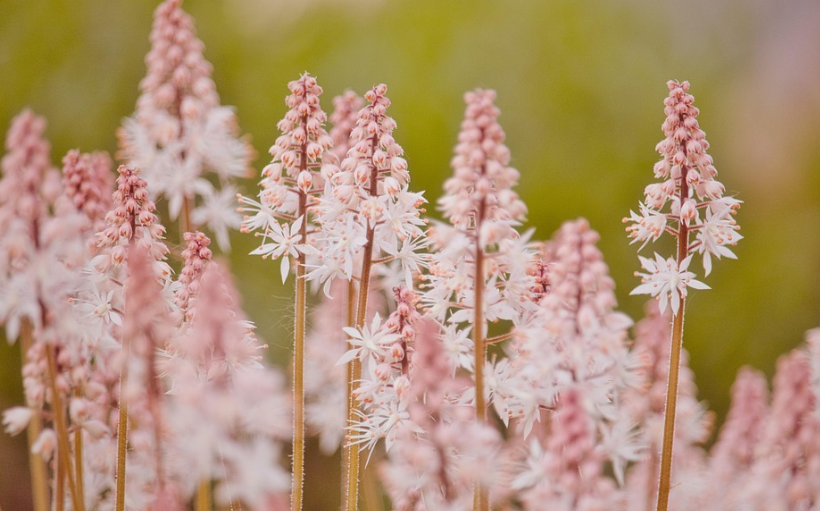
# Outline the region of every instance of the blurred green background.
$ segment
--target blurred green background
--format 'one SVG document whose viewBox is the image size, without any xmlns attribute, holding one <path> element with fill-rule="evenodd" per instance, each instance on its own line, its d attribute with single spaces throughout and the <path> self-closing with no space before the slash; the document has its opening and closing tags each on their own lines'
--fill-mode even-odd
<svg viewBox="0 0 820 511">
<path fill-rule="evenodd" d="M 399 128 L 394 135 L 406 151 L 416 190 L 426 190 L 431 203 L 440 193 L 463 112 L 462 93 L 476 87 L 496 88 L 514 164 L 521 172 L 520 193 L 530 208 L 529 223 L 545 239 L 565 220 L 585 216 L 602 235 L 601 246 L 616 281 L 622 309 L 638 320 L 644 298 L 628 296 L 639 263 L 625 236 L 621 219 L 636 206 L 652 177 L 668 79 L 689 80 L 722 182 L 745 203 L 738 217 L 745 238 L 736 249 L 740 261 L 720 261 L 707 281 L 714 290 L 696 293 L 688 307 L 685 339 L 701 395 L 722 418 L 729 403 L 729 388 L 739 366 L 749 363 L 771 375 L 777 357 L 802 341 L 804 331 L 820 323 L 820 87 L 820 4 L 815 0 L 694 0 L 686 2 L 647 0 L 187 0 L 184 6 L 196 19 L 223 103 L 236 106 L 243 131 L 252 135 L 260 157 L 254 167 L 263 167 L 267 148 L 277 136 L 275 124 L 283 115 L 287 82 L 306 70 L 319 77 L 326 111 L 332 97 L 349 87 L 361 93 L 375 83 L 386 82 Z M 26 105 L 48 118 L 55 164 L 70 148 L 116 150 L 115 130 L 135 107 L 155 2 L 96 0 L 0 0 L 0 123 L 5 131 L 12 117 Z M 236 235 L 230 259 L 250 316 L 257 322 L 275 363 L 286 365 L 289 351 L 290 289 L 280 285 L 277 266 L 246 254 L 255 246 L 253 237 Z M 25 455 L 18 440 L 0 434 L 0 506 L 7 511 L 27 509 Z M 0 409 L 21 402 L 18 348 L 0 343 Z M 254 194 L 253 179 L 243 189 Z M 326 509 L 326 504 L 312 503 L 309 508 Z"/>
</svg>

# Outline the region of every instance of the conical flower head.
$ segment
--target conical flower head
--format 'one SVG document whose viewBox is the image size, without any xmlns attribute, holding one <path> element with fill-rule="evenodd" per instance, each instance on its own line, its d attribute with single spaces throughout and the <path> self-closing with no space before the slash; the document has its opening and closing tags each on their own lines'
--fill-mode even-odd
<svg viewBox="0 0 820 511">
<path fill-rule="evenodd" d="M 339 161 L 345 158 L 350 148 L 350 134 L 355 127 L 359 112 L 364 105 L 362 98 L 352 91 L 348 90 L 344 94 L 334 97 L 333 102 L 334 110 L 330 117 L 330 121 L 333 127 L 330 131 L 330 135 L 333 141 L 333 154 L 336 155 Z"/>
<path fill-rule="evenodd" d="M 81 153 L 77 150 L 71 150 L 63 159 L 63 185 L 67 196 L 76 210 L 86 216 L 94 233 L 101 231 L 105 225 L 105 215 L 111 209 L 112 191 L 114 182 L 111 170 L 111 160 L 106 153 L 96 152 L 91 154 Z"/>
<path fill-rule="evenodd" d="M 359 111 L 356 127 L 352 129 L 350 136 L 352 146 L 341 164 L 341 172 L 334 178 L 336 186 L 334 193 L 339 201 L 357 206 L 371 196 L 395 195 L 410 181 L 406 161 L 403 157 L 404 151 L 395 141 L 392 134 L 396 126 L 395 120 L 386 113 L 391 103 L 387 96 L 387 86 L 381 83 L 368 91 L 364 97 L 368 104 Z M 364 212 L 364 216 L 372 216 L 376 212 Z"/>
<path fill-rule="evenodd" d="M 127 120 L 119 133 L 121 156 L 130 164 L 144 169 L 151 193 L 168 199 L 170 218 L 175 219 L 181 214 L 196 225 L 205 225 L 216 234 L 221 247 L 228 248 L 227 228 L 239 228 L 240 220 L 233 203 L 236 191 L 230 181 L 237 177 L 246 177 L 254 152 L 247 140 L 240 137 L 235 113 L 230 108 L 221 106 L 214 82 L 211 78 L 212 66 L 203 56 L 203 43 L 196 37 L 193 19 L 181 9 L 182 0 L 166 0 L 155 9 L 151 41 L 152 47 L 145 59 L 148 71 L 140 85 L 142 93 L 137 103 L 135 115 Z M 216 187 L 206 176 L 207 171 L 214 173 L 220 186 Z"/>
<path fill-rule="evenodd" d="M 633 212 L 623 221 L 628 223 L 627 231 L 634 242 L 642 242 L 642 247 L 651 241 L 656 241 L 665 232 L 672 234 L 684 245 L 683 254 L 697 253 L 701 255 L 706 276 L 712 269 L 712 257 L 737 258 L 728 247 L 736 244 L 743 237 L 738 233 L 739 227 L 733 217 L 742 202 L 730 197 L 724 197 L 725 186 L 715 179 L 717 173 L 712 158 L 707 152 L 710 146 L 697 119 L 700 112 L 694 105 L 694 98 L 689 92 L 689 82 L 668 81 L 669 95 L 664 101 L 666 118 L 662 126 L 665 138 L 655 146 L 662 158 L 654 167 L 655 177 L 661 181 L 648 185 L 645 190 L 645 201 L 640 204 L 638 213 Z M 674 286 L 662 293 L 674 293 Z M 683 266 L 683 257 L 679 257 L 678 263 Z M 649 293 L 649 289 L 642 289 L 639 293 Z"/>
<path fill-rule="evenodd" d="M 445 194 L 439 201 L 440 208 L 454 226 L 465 228 L 483 221 L 522 221 L 526 213 L 526 207 L 512 188 L 518 182 L 519 172 L 510 166 L 510 151 L 504 144 L 505 133 L 497 121 L 500 111 L 494 104 L 496 96 L 495 90 L 478 90 L 465 93 L 466 111 L 451 164 L 455 174 L 445 182 Z"/>
<path fill-rule="evenodd" d="M 768 388 L 765 376 L 761 373 L 745 366 L 740 370 L 732 387 L 732 403 L 726 421 L 721 429 L 717 442 L 711 451 L 711 463 L 716 476 L 727 484 L 740 473 L 750 470 L 756 458 L 756 451 L 765 431 L 765 421 L 768 414 Z"/>
<path fill-rule="evenodd" d="M 149 199 L 146 181 L 141 176 L 140 169 L 121 165 L 118 170 L 117 188 L 113 195 L 112 209 L 106 214 L 106 228 L 97 234 L 99 247 L 109 249 L 108 253 L 95 257 L 95 265 L 107 268 L 110 264 L 119 265 L 126 260 L 129 247 L 136 244 L 146 251 L 153 261 L 154 274 L 158 278 L 166 278 L 171 274 L 170 269 L 164 261 L 168 251 L 166 245 L 161 241 L 165 230 L 155 213 L 156 208 L 153 202 Z"/>
<path fill-rule="evenodd" d="M 0 162 L 3 174 L 0 184 L 0 222 L 3 226 L 1 233 L 9 233 L 17 221 L 26 224 L 29 229 L 48 214 L 51 207 L 61 191 L 59 175 L 52 165 L 50 159 L 50 144 L 44 137 L 46 120 L 27 109 L 14 118 L 5 140 L 6 153 Z"/>
</svg>

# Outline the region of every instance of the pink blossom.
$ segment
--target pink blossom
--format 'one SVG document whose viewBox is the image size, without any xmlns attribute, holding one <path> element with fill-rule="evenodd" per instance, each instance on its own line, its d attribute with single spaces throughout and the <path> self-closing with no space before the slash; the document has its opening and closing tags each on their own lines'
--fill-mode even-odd
<svg viewBox="0 0 820 511">
<path fill-rule="evenodd" d="M 129 164 L 144 169 L 152 195 L 167 198 L 171 220 L 180 215 L 201 224 L 205 224 L 214 232 L 221 247 L 229 248 L 228 228 L 239 228 L 241 218 L 235 212 L 233 201 L 236 192 L 232 183 L 236 177 L 247 177 L 250 161 L 256 156 L 247 138 L 240 137 L 235 113 L 231 108 L 221 106 L 215 85 L 211 78 L 212 66 L 203 56 L 204 43 L 196 37 L 193 19 L 181 9 L 182 0 L 167 0 L 156 8 L 151 36 L 151 49 L 146 58 L 147 74 L 140 84 L 141 95 L 138 99 L 134 116 L 127 119 L 118 134 L 123 157 Z M 219 187 L 206 177 L 209 172 L 215 175 Z"/>
</svg>

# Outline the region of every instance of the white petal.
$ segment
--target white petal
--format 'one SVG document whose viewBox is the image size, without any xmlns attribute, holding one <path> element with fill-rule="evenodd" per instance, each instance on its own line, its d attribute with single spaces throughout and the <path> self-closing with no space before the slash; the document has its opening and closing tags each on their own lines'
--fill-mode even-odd
<svg viewBox="0 0 820 511">
<path fill-rule="evenodd" d="M 289 273 L 290 267 L 290 257 L 286 254 L 281 260 L 281 264 L 280 269 L 282 278 L 282 282 L 285 283 L 287 279 Z"/>
</svg>

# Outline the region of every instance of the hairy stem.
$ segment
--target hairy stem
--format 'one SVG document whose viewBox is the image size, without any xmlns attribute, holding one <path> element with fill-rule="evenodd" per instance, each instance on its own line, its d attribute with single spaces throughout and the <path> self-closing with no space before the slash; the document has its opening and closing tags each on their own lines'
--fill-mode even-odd
<svg viewBox="0 0 820 511">
<path fill-rule="evenodd" d="M 356 328 L 360 329 L 364 326 L 367 307 L 368 293 L 370 285 L 370 272 L 372 264 L 372 252 L 375 232 L 374 228 L 369 227 L 367 231 L 367 242 L 364 247 L 364 251 L 356 318 Z M 356 511 L 358 507 L 358 493 L 360 462 L 360 450 L 355 446 L 349 446 L 348 452 L 346 511 Z M 362 373 L 362 367 L 361 362 L 358 358 L 354 358 L 351 363 L 351 368 L 349 384 L 350 394 L 348 410 L 348 426 L 358 421 L 358 408 L 356 404 L 355 393 L 358 388 Z"/>
<path fill-rule="evenodd" d="M 475 221 L 475 241 L 476 245 L 475 254 L 474 311 L 473 332 L 475 364 L 476 420 L 480 423 L 485 423 L 487 419 L 487 405 L 484 393 L 485 384 L 484 379 L 484 371 L 487 352 L 487 344 L 485 340 L 484 296 L 485 291 L 484 268 L 484 261 L 485 255 L 480 234 L 485 215 L 486 201 L 483 197 L 479 204 Z M 476 482 L 474 490 L 474 511 L 489 511 L 488 489 Z"/>
<path fill-rule="evenodd" d="M 355 327 L 356 315 L 356 303 L 357 297 L 355 280 L 348 281 L 347 298 L 347 311 L 345 326 L 350 327 Z M 341 503 L 345 502 L 348 483 L 348 477 L 349 453 L 350 447 L 343 440 L 341 457 L 342 469 Z M 353 402 L 352 383 L 352 360 L 345 365 L 346 371 L 346 375 L 347 389 L 346 393 L 348 405 L 347 410 L 348 414 Z"/>
<path fill-rule="evenodd" d="M 55 511 L 64 511 L 65 505 L 65 467 L 59 455 L 56 461 L 56 475 L 54 492 L 55 494 L 55 500 L 54 505 Z"/>
<path fill-rule="evenodd" d="M 183 235 L 191 230 L 190 209 L 190 200 L 186 195 L 183 199 L 182 208 L 179 221 L 180 221 L 180 241 Z"/>
<path fill-rule="evenodd" d="M 117 460 L 116 483 L 115 511 L 124 511 L 125 507 L 126 458 L 128 422 L 128 417 L 127 404 L 124 398 L 128 372 L 126 363 L 124 361 L 120 379 L 118 428 L 117 433 Z"/>
<path fill-rule="evenodd" d="M 657 511 L 667 511 L 671 484 L 671 478 L 678 384 L 683 335 L 685 297 L 680 295 L 678 311 L 673 322 L 667 392 L 664 419 L 664 431 L 662 447 L 660 475 L 658 491 Z M 689 226 L 685 220 L 680 218 L 677 243 L 677 256 L 678 268 L 688 256 L 689 248 Z M 688 166 L 683 164 L 679 187 L 679 203 L 683 204 L 689 195 L 689 187 L 687 181 Z"/>
<path fill-rule="evenodd" d="M 73 470 L 70 452 L 68 429 L 66 422 L 65 411 L 57 384 L 57 375 L 56 350 L 55 346 L 51 345 L 46 348 L 49 379 L 51 389 L 54 418 L 56 433 L 57 437 L 59 462 L 64 466 L 73 508 L 75 511 L 84 511 L 84 503 L 80 501 Z M 57 495 L 58 500 L 63 496 Z"/>
<path fill-rule="evenodd" d="M 34 511 L 48 511 L 49 490 L 47 479 L 47 470 L 45 462 L 41 456 L 32 452 L 32 448 L 42 432 L 42 421 L 38 414 L 30 419 L 27 429 L 28 451 L 32 487 L 33 507 Z M 30 322 L 27 318 L 22 321 L 21 330 L 21 355 L 23 367 L 27 362 L 27 355 L 32 343 L 32 327 Z"/>
<path fill-rule="evenodd" d="M 293 376 L 294 394 L 294 419 L 292 490 L 291 507 L 292 511 L 301 511 L 303 504 L 305 431 L 304 398 L 304 356 L 306 313 L 306 278 L 305 257 L 304 253 L 299 253 L 296 271 L 296 285 L 294 344 Z M 307 234 L 306 204 L 307 196 L 303 193 L 299 193 L 299 216 L 303 218 L 300 230 L 301 238 L 304 244 Z M 303 165 L 306 160 L 306 155 L 302 156 Z"/>
<path fill-rule="evenodd" d="M 363 248 L 363 256 L 360 280 L 358 302 L 356 312 L 356 328 L 361 329 L 365 324 L 370 282 L 370 277 L 373 260 L 373 256 L 375 232 L 375 227 L 368 225 L 366 233 L 366 243 Z M 360 460 L 360 450 L 354 446 L 350 446 L 348 453 L 346 511 L 356 511 L 358 507 L 358 495 Z M 348 413 L 348 426 L 358 421 L 358 408 L 355 401 L 355 393 L 358 388 L 362 371 L 361 361 L 356 356 L 351 363 L 351 371 L 349 383 L 350 395 Z M 369 192 L 371 196 L 377 196 L 379 174 L 376 166 L 372 164 Z M 374 136 L 372 142 L 372 150 L 375 154 L 378 145 L 377 137 Z"/>
<path fill-rule="evenodd" d="M 671 488 L 671 477 L 672 459 L 675 425 L 675 419 L 680 361 L 682 345 L 684 300 L 681 295 L 679 312 L 674 318 L 672 337 L 672 349 L 670 359 L 669 374 L 664 421 L 664 431 L 657 507 L 657 511 L 666 511 L 668 507 L 669 495 Z"/>
<path fill-rule="evenodd" d="M 293 453 L 291 511 L 301 511 L 303 506 L 304 479 L 305 425 L 304 360 L 305 336 L 307 307 L 306 300 L 306 255 L 300 251 L 297 260 L 295 292 L 294 356 L 293 360 L 294 428 L 292 451 Z M 298 193 L 298 203 L 297 218 L 301 218 L 300 239 L 302 244 L 307 244 L 307 194 L 301 188 Z M 300 172 L 307 170 L 307 140 L 300 149 Z M 305 114 L 301 120 L 301 126 L 307 126 L 308 118 Z"/>
<path fill-rule="evenodd" d="M 83 432 L 82 428 L 77 428 L 74 432 L 74 467 L 76 475 L 76 480 L 78 496 L 79 500 L 84 503 L 85 502 L 84 491 L 83 462 Z M 75 397 L 82 397 L 81 389 L 75 389 Z"/>
</svg>

